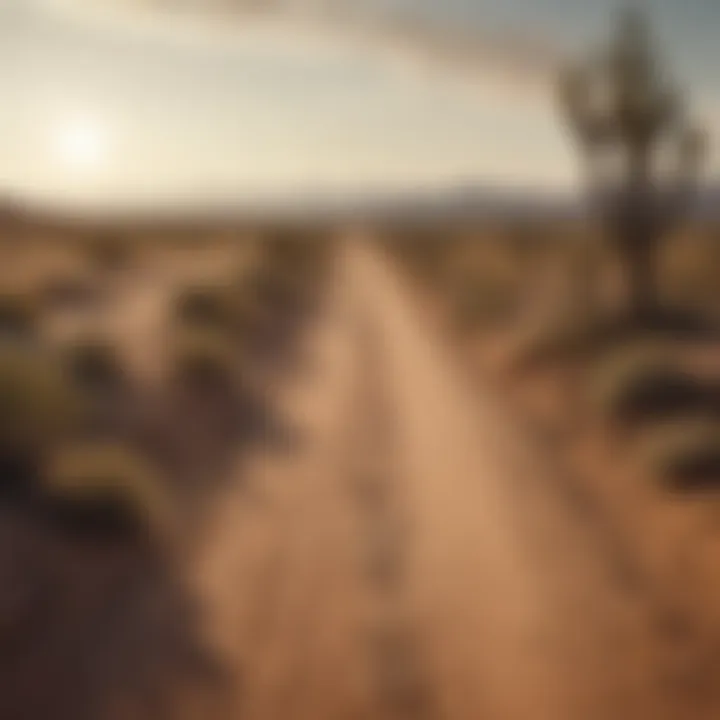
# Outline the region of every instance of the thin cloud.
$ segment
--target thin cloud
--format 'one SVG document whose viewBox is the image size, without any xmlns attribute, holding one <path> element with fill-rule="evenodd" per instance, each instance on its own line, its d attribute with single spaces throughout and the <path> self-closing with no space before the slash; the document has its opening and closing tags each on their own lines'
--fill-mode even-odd
<svg viewBox="0 0 720 720">
<path fill-rule="evenodd" d="M 478 29 L 442 26 L 413 11 L 392 10 L 376 3 L 370 6 L 347 0 L 33 0 L 38 7 L 72 14 L 78 18 L 88 20 L 103 19 L 123 23 L 154 23 L 159 30 L 174 22 L 173 31 L 182 31 L 182 36 L 196 41 L 209 33 L 211 41 L 218 32 L 224 36 L 247 28 L 251 21 L 275 21 L 284 29 L 300 29 L 313 35 L 324 34 L 335 40 L 358 43 L 367 46 L 374 52 L 384 52 L 400 58 L 417 70 L 432 72 L 439 70 L 466 75 L 470 78 L 492 76 L 506 83 L 524 89 L 545 85 L 555 72 L 560 54 L 557 48 L 530 35 L 491 34 Z"/>
</svg>

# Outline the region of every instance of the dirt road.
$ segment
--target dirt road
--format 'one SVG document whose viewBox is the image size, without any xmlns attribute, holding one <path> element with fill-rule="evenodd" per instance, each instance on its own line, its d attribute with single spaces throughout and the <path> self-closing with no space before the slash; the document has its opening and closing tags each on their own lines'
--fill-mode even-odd
<svg viewBox="0 0 720 720">
<path fill-rule="evenodd" d="M 224 713 L 247 720 L 576 720 L 675 717 L 672 690 L 662 677 L 653 628 L 641 603 L 597 537 L 551 481 L 552 468 L 540 448 L 511 421 L 491 392 L 480 396 L 458 372 L 450 349 L 433 333 L 397 272 L 363 241 L 349 241 L 342 254 L 325 309 L 306 338 L 298 368 L 277 398 L 294 432 L 294 441 L 284 448 L 264 447 L 238 469 L 239 482 L 220 500 L 213 528 L 197 559 L 194 581 L 200 590 L 211 636 L 233 675 L 233 695 Z"/>
</svg>

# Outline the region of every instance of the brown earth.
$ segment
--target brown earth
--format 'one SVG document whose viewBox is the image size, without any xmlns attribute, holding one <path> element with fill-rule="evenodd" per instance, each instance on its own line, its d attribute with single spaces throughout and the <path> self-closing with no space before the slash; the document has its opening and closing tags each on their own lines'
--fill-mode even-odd
<svg viewBox="0 0 720 720">
<path fill-rule="evenodd" d="M 298 365 L 275 398 L 295 432 L 285 448 L 262 447 L 238 463 L 237 480 L 219 500 L 209 531 L 193 561 L 190 582 L 200 595 L 208 634 L 229 674 L 230 693 L 218 715 L 252 720 L 398 718 L 457 720 L 568 720 L 708 717 L 690 709 L 684 688 L 668 675 L 673 642 L 633 582 L 631 558 L 618 558 L 616 552 L 552 478 L 557 471 L 544 449 L 508 414 L 492 388 L 480 394 L 458 368 L 450 348 L 437 336 L 397 272 L 368 244 L 357 238 L 345 243 L 324 309 L 304 340 Z"/>
<path fill-rule="evenodd" d="M 232 472 L 203 491 L 202 508 L 189 508 L 204 521 L 187 525 L 179 565 L 139 559 L 125 548 L 79 547 L 13 518 L 1 518 L 0 718 L 78 720 L 461 720 L 698 720 L 715 717 L 692 675 L 682 628 L 647 592 L 630 546 L 618 544 L 608 528 L 594 519 L 582 497 L 569 492 L 552 452 L 512 411 L 501 386 L 472 380 L 404 277 L 373 244 L 358 236 L 343 242 L 324 302 L 287 363 L 261 376 L 285 432 L 262 434 L 251 450 L 231 448 Z M 52 318 L 52 335 L 73 334 L 75 321 L 103 328 L 117 338 L 131 371 L 151 395 L 167 349 L 172 299 L 189 282 L 214 281 L 229 269 L 226 254 L 195 261 L 159 259 L 113 286 L 110 298 L 80 318 Z"/>
</svg>

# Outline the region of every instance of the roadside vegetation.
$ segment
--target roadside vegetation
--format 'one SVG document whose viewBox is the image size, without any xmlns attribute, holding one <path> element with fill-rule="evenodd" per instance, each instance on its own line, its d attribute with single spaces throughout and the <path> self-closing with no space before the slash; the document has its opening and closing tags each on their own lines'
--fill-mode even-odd
<svg viewBox="0 0 720 720">
<path fill-rule="evenodd" d="M 490 377 L 502 403 L 511 405 L 550 445 L 569 497 L 589 497 L 605 532 L 634 555 L 663 601 L 677 608 L 692 608 L 693 622 L 711 621 L 720 639 L 720 620 L 712 609 L 720 603 L 720 593 L 691 596 L 689 587 L 712 587 L 712 567 L 699 559 L 707 556 L 720 537 L 720 527 L 715 520 L 720 493 L 720 225 L 692 214 L 707 152 L 705 134 L 693 122 L 681 94 L 663 71 L 649 25 L 641 14 L 622 13 L 614 36 L 606 48 L 567 68 L 559 82 L 558 101 L 565 125 L 587 173 L 587 193 L 594 219 L 521 222 L 508 218 L 449 227 L 388 227 L 384 246 L 430 300 L 428 306 L 478 371 L 485 388 Z M 624 158 L 615 177 L 608 175 L 604 160 L 610 156 Z M 659 156 L 672 161 L 664 176 L 654 175 Z"/>
<path fill-rule="evenodd" d="M 257 373 L 256 348 L 261 333 L 279 324 L 290 332 L 289 316 L 319 293 L 330 247 L 320 234 L 288 227 L 281 232 L 270 229 L 250 248 L 250 240 L 147 246 L 117 231 L 66 240 L 64 262 L 46 274 L 47 280 L 0 293 L 0 462 L 7 499 L 22 497 L 24 503 L 46 505 L 67 530 L 107 532 L 109 526 L 155 538 L 154 526 L 162 515 L 163 533 L 174 513 L 181 517 L 182 494 L 173 487 L 171 455 L 194 443 L 193 437 L 182 437 L 183 421 L 170 417 L 177 394 L 194 396 L 196 404 L 219 396 L 241 408 L 249 373 Z M 151 383 L 127 360 L 145 348 L 132 347 L 134 338 L 112 333 L 112 316 L 122 319 L 123 305 L 134 291 L 133 278 L 152 251 L 179 267 L 178 278 L 168 292 L 167 309 L 148 341 L 155 341 L 164 366 Z M 108 272 L 115 275 L 114 295 L 101 300 L 85 293 L 84 278 L 93 277 L 102 285 Z M 196 273 L 193 264 L 201 265 L 215 252 L 219 259 L 212 273 Z M 177 447 L 158 448 L 157 436 L 170 435 Z M 225 433 L 239 448 L 242 440 L 232 426 Z M 77 305 L 69 301 L 80 295 L 89 302 Z M 237 424 L 226 414 L 225 425 Z M 173 432 L 161 423 L 177 425 Z"/>
<path fill-rule="evenodd" d="M 0 699 L 0 716 L 33 720 L 46 717 L 117 718 L 118 702 L 135 718 L 165 716 L 180 687 L 215 705 L 224 690 L 216 661 L 196 620 L 197 609 L 183 584 L 188 565 L 222 489 L 244 481 L 237 469 L 243 454 L 285 420 L 275 417 L 266 389 L 277 380 L 283 364 L 268 361 L 289 355 L 323 290 L 332 248 L 322 232 L 286 227 L 279 242 L 274 229 L 148 233 L 120 228 L 34 228 L 29 218 L 27 227 L 6 230 L 0 237 L 0 534 L 3 538 L 0 640 L 14 669 Z M 88 707 L 87 683 L 101 693 Z M 88 663 L 98 660 L 95 679 L 88 678 Z"/>
</svg>

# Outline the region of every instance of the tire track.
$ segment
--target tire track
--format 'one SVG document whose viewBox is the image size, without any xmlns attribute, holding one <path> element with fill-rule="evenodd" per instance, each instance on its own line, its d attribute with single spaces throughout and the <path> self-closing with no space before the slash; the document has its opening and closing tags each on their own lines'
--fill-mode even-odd
<svg viewBox="0 0 720 720">
<path fill-rule="evenodd" d="M 373 718 L 385 720 L 432 720 L 438 716 L 435 706 L 433 689 L 423 662 L 423 654 L 405 595 L 408 544 L 410 540 L 405 498 L 399 485 L 394 453 L 394 420 L 382 364 L 382 336 L 372 317 L 358 313 L 357 320 L 358 371 L 356 381 L 355 413 L 351 418 L 351 464 L 348 475 L 359 519 L 361 570 L 370 595 L 370 612 L 365 640 L 370 687 L 374 705 Z"/>
</svg>

